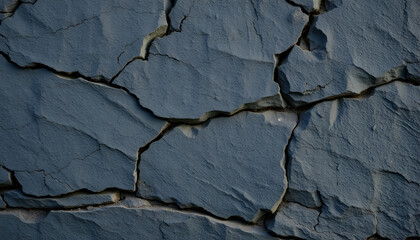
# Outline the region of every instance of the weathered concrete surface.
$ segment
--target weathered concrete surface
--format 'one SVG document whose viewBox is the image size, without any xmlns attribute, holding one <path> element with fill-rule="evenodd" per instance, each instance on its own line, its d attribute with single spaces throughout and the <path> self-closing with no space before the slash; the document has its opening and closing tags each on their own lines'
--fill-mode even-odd
<svg viewBox="0 0 420 240">
<path fill-rule="evenodd" d="M 210 1 L 179 0 L 169 15 L 172 29 L 179 29 L 165 37 L 154 41 L 151 47 L 148 61 L 137 60 L 133 62 L 115 79 L 114 83 L 125 87 L 138 96 L 142 105 L 153 111 L 156 115 L 169 118 L 195 119 L 210 111 L 221 111 L 230 112 L 240 107 L 244 104 L 255 102 L 265 97 L 276 96 L 270 104 L 279 106 L 283 104 L 278 93 L 279 89 L 277 83 L 273 81 L 274 54 L 283 52 L 295 43 L 300 35 L 304 25 L 308 20 L 308 16 L 302 13 L 299 8 L 282 1 L 272 0 L 267 1 L 237 0 L 216 2 Z"/>
<path fill-rule="evenodd" d="M 420 141 L 418 137 L 420 130 L 420 105 L 416 96 L 420 96 L 420 87 L 400 82 L 395 82 L 375 89 L 371 96 L 354 99 L 341 99 L 318 104 L 308 111 L 301 114 L 299 124 L 295 130 L 288 152 L 290 157 L 288 175 L 290 195 L 305 192 L 309 195 L 318 193 L 323 203 L 316 231 L 319 239 L 353 236 L 362 238 L 375 234 L 375 229 L 380 236 L 395 239 L 403 239 L 409 236 L 420 234 L 420 219 L 417 214 L 420 207 L 420 178 L 418 173 L 420 169 Z M 286 198 L 308 205 L 299 195 Z"/>
<path fill-rule="evenodd" d="M 28 212 L 24 210 L 4 211 L 0 211 L 0 225 L 9 227 L 0 229 L 0 236 L 8 236 L 9 240 L 20 239 L 140 239 L 192 239 L 242 239 L 246 240 L 263 239 L 277 239 L 270 236 L 259 227 L 244 225 L 226 221 L 222 221 L 206 216 L 193 213 L 185 213 L 165 208 L 158 208 L 154 207 L 144 208 L 104 207 L 86 211 L 52 211 L 48 213 L 31 211 L 33 212 Z"/>
<path fill-rule="evenodd" d="M 32 4 L 22 4 L 13 16 L 4 20 L 0 26 L 0 50 L 7 53 L 13 61 L 23 66 L 39 63 L 49 66 L 59 71 L 70 72 L 79 72 L 83 75 L 91 77 L 100 77 L 111 78 L 132 58 L 140 55 L 144 39 L 148 35 L 161 27 L 164 33 L 167 26 L 164 1 L 147 0 L 143 1 L 105 1 L 93 0 L 89 1 L 73 0 L 60 1 L 48 0 L 42 0 Z"/>
<path fill-rule="evenodd" d="M 93 194 L 80 193 L 76 193 L 68 195 L 62 197 L 52 198 L 37 198 L 28 196 L 19 190 L 11 190 L 3 193 L 3 198 L 9 207 L 20 208 L 34 208 L 38 209 L 45 208 L 45 209 L 70 208 L 87 206 L 104 204 L 108 203 L 112 203 L 118 201 L 120 197 L 118 192 L 104 192 Z"/>
<path fill-rule="evenodd" d="M 25 193 L 37 196 L 55 196 L 83 189 L 87 189 L 96 192 L 102 191 L 107 188 L 116 188 L 133 191 L 135 187 L 136 175 L 136 162 L 138 149 L 156 136 L 165 123 L 155 118 L 148 112 L 140 108 L 134 98 L 121 90 L 77 79 L 70 80 L 61 78 L 45 70 L 21 70 L 6 62 L 4 58 L 0 58 L 0 86 L 0 124 L 2 131 L 0 135 L 0 165 L 15 171 L 15 176 Z"/>
<path fill-rule="evenodd" d="M 282 200 L 287 184 L 284 167 L 285 161 L 284 151 L 292 131 L 296 124 L 297 116 L 293 113 L 284 113 L 270 111 L 262 113 L 243 112 L 229 118 L 218 118 L 210 121 L 207 125 L 193 126 L 180 126 L 176 128 L 157 142 L 151 144 L 150 148 L 140 155 L 138 193 L 141 197 L 176 203 L 183 207 L 200 207 L 218 216 L 225 218 L 233 216 L 239 216 L 249 221 L 255 221 L 266 211 L 274 212 Z"/>
<path fill-rule="evenodd" d="M 345 1 L 334 1 L 339 6 L 317 17 L 311 28 L 307 37 L 310 45 L 310 51 L 295 46 L 290 54 L 278 68 L 282 92 L 288 95 L 293 104 L 298 105 L 341 94 L 359 93 L 369 88 L 395 79 L 407 77 L 405 68 L 409 63 L 416 62 L 420 59 L 420 32 L 418 26 L 420 22 L 420 14 L 418 14 L 420 7 L 420 2 L 415 0 L 400 1 L 398 0 L 384 1 L 368 0 L 364 1 L 349 0 Z M 417 74 L 417 82 L 420 76 Z"/>
</svg>

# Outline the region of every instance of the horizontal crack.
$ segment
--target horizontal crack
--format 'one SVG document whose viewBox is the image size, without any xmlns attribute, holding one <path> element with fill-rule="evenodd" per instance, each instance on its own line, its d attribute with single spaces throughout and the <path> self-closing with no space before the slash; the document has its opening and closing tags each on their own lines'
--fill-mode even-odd
<svg viewBox="0 0 420 240">
<path fill-rule="evenodd" d="M 395 79 L 388 82 L 383 83 L 370 87 L 363 91 L 359 93 L 350 93 L 348 92 L 332 96 L 327 97 L 316 101 L 303 104 L 299 106 L 293 106 L 289 108 L 291 110 L 295 112 L 303 112 L 322 102 L 332 101 L 340 99 L 351 99 L 364 98 L 368 97 L 373 93 L 376 88 L 390 84 L 394 82 L 400 82 L 413 85 L 416 86 L 420 86 L 420 81 L 409 79 Z M 285 97 L 286 100 L 291 101 L 293 100 L 289 100 L 287 94 L 283 93 Z"/>
</svg>

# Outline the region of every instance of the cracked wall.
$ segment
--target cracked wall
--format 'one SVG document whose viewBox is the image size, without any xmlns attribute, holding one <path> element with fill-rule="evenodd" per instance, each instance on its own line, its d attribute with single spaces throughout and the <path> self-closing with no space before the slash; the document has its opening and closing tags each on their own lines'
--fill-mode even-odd
<svg viewBox="0 0 420 240">
<path fill-rule="evenodd" d="M 102 1 L 0 0 L 0 207 L 0 239 L 346 239 L 420 239 L 420 1 L 414 0 L 245 0 L 214 1 L 182 0 Z"/>
</svg>

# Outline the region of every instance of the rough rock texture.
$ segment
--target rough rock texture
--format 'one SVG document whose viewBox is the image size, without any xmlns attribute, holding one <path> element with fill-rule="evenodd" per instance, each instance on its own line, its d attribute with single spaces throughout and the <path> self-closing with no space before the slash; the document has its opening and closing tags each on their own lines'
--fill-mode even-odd
<svg viewBox="0 0 420 240">
<path fill-rule="evenodd" d="M 115 202 L 119 200 L 119 192 L 105 192 L 94 194 L 76 193 L 57 198 L 36 198 L 28 196 L 19 190 L 12 190 L 3 193 L 3 198 L 9 207 L 20 208 L 44 208 L 48 209 L 53 208 L 69 208 L 103 204 Z"/>
<path fill-rule="evenodd" d="M 288 150 L 290 155 L 288 174 L 290 194 L 296 192 L 319 193 L 323 203 L 318 225 L 315 229 L 319 239 L 343 237 L 349 234 L 362 238 L 374 234 L 375 229 L 380 236 L 395 239 L 403 239 L 411 234 L 420 235 L 420 220 L 419 216 L 420 202 L 420 178 L 418 173 L 420 169 L 420 140 L 418 136 L 420 131 L 420 108 L 419 99 L 413 96 L 420 96 L 420 87 L 398 82 L 394 82 L 376 89 L 370 97 L 351 99 L 342 99 L 321 103 L 300 115 L 300 121 L 295 131 Z M 298 196 L 291 197 L 305 206 L 305 200 L 300 201 Z M 342 225 L 341 230 L 337 232 L 336 225 L 337 221 Z"/>
<path fill-rule="evenodd" d="M 164 8 L 164 1 L 147 0 L 141 1 L 106 1 L 92 0 L 88 1 L 74 0 L 59 1 L 51 0 L 42 0 L 32 4 L 23 4 L 13 16 L 4 20 L 0 26 L 0 50 L 7 53 L 13 61 L 22 66 L 30 65 L 34 63 L 40 63 L 64 72 L 78 72 L 86 76 L 111 78 L 133 57 L 139 56 L 145 37 L 161 27 L 165 30 L 167 26 Z"/>
<path fill-rule="evenodd" d="M 122 205 L 123 205 L 130 208 L 137 208 L 145 206 L 151 206 L 150 202 L 149 202 L 146 200 L 132 196 L 126 196 L 122 202 L 121 201 Z"/>
<path fill-rule="evenodd" d="M 274 54 L 283 52 L 296 42 L 308 18 L 298 7 L 294 7 L 283 1 L 272 0 L 266 1 L 240 0 L 215 2 L 211 1 L 203 1 L 181 0 L 176 3 L 169 16 L 171 20 L 171 27 L 178 30 L 163 38 L 155 40 L 150 50 L 148 61 L 137 60 L 132 63 L 116 78 L 114 83 L 125 87 L 140 98 L 143 106 L 152 110 L 156 115 L 171 118 L 198 118 L 208 111 L 222 111 L 231 112 L 246 103 L 256 102 L 262 98 L 274 96 L 273 101 L 281 107 L 282 102 L 278 93 L 279 89 L 277 84 L 273 80 Z M 268 105 L 262 101 L 263 106 Z"/>
<path fill-rule="evenodd" d="M 53 196 L 68 193 L 82 189 L 86 189 L 97 192 L 112 187 L 127 190 L 134 190 L 136 178 L 136 162 L 138 149 L 156 136 L 165 123 L 153 117 L 146 111 L 140 108 L 136 100 L 122 90 L 87 82 L 81 79 L 63 79 L 45 70 L 37 70 L 21 71 L 0 57 L 1 87 L 0 94 L 0 122 L 2 130 L 0 137 L 0 165 L 15 171 L 15 176 L 25 193 L 37 196 Z"/>
<path fill-rule="evenodd" d="M 364 1 L 348 0 L 344 1 L 337 1 L 339 6 L 317 17 L 307 36 L 310 47 L 310 51 L 295 46 L 288 57 L 278 69 L 282 92 L 286 93 L 296 106 L 298 105 L 341 94 L 359 93 L 370 87 L 395 79 L 407 77 L 405 69 L 406 65 L 413 62 L 418 62 L 420 58 L 420 31 L 418 27 L 420 20 L 420 1 L 414 0 L 401 1 L 397 0 L 385 1 L 368 0 Z M 366 11 L 374 6 L 373 11 Z"/>
<path fill-rule="evenodd" d="M 315 227 L 318 223 L 318 217 L 320 213 L 318 210 L 305 207 L 296 203 L 284 202 L 280 207 L 277 212 L 274 218 L 268 220 L 266 224 L 268 229 L 273 232 L 279 235 L 284 236 L 293 236 L 306 239 L 311 239 L 315 236 L 310 232 L 315 230 Z"/>
<path fill-rule="evenodd" d="M 335 239 L 420 239 L 420 0 L 415 0 L 149 0 L 90 0 L 0 0 L 0 239 Z"/>
<path fill-rule="evenodd" d="M 0 167 L 0 187 L 3 187 L 12 185 L 12 178 L 11 173 L 2 167 Z"/>
<path fill-rule="evenodd" d="M 174 202 L 184 207 L 201 207 L 215 215 L 225 218 L 233 216 L 239 216 L 249 221 L 256 221 L 266 211 L 275 211 L 282 199 L 287 186 L 287 182 L 284 169 L 285 157 L 284 151 L 292 131 L 296 124 L 297 118 L 294 113 L 282 113 L 269 111 L 261 114 L 253 113 L 241 113 L 230 118 L 220 118 L 210 121 L 207 125 L 193 126 L 178 126 L 161 140 L 152 144 L 148 150 L 141 155 L 139 167 L 140 172 L 138 189 L 140 197 L 149 198 L 157 198 L 166 202 Z"/>
<path fill-rule="evenodd" d="M 291 1 L 300 6 L 301 6 L 307 11 L 319 10 L 321 6 L 322 2 L 322 0 L 293 0 Z"/>
<path fill-rule="evenodd" d="M 17 4 L 18 1 L 10 0 L 1 0 L 0 3 L 0 21 L 1 21 L 9 16 L 10 16 L 11 12 L 16 8 Z"/>
<path fill-rule="evenodd" d="M 32 3 L 36 1 L 37 0 L 0 0 L 0 24 L 1 22 L 1 21 L 13 15 L 13 14 L 20 5 L 26 3 Z"/>
<path fill-rule="evenodd" d="M 190 213 L 185 213 L 165 208 L 137 208 L 132 209 L 120 207 L 106 207 L 85 211 L 81 210 L 77 211 L 52 211 L 47 214 L 41 212 L 37 213 L 27 212 L 23 210 L 17 211 L 6 211 L 0 212 L 0 225 L 9 227 L 0 229 L 0 236 L 8 236 L 9 240 L 20 239 L 140 239 L 180 239 L 242 239 L 246 240 L 263 239 L 277 239 L 270 236 L 257 226 L 253 226 L 243 225 L 231 222 L 222 221 L 209 217 L 198 214 Z"/>
<path fill-rule="evenodd" d="M 6 208 L 6 204 L 3 200 L 1 196 L 0 197 L 0 209 L 2 209 Z"/>
</svg>

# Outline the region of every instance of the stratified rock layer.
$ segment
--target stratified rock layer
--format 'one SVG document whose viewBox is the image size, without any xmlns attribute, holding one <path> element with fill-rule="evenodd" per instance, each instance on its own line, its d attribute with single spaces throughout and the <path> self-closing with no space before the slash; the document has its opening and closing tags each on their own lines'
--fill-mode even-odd
<svg viewBox="0 0 420 240">
<path fill-rule="evenodd" d="M 147 61 L 137 60 L 127 66 L 114 83 L 123 86 L 139 97 L 142 105 L 153 111 L 156 115 L 169 118 L 195 119 L 210 111 L 221 111 L 230 112 L 240 107 L 244 104 L 255 102 L 265 97 L 275 96 L 275 104 L 281 106 L 282 102 L 278 93 L 278 84 L 273 81 L 274 54 L 283 52 L 296 42 L 305 24 L 308 20 L 308 16 L 302 13 L 298 7 L 292 6 L 284 1 L 271 0 L 267 1 L 238 0 L 214 2 L 210 1 L 179 0 L 171 11 L 170 16 L 172 29 L 179 29 L 165 37 L 154 41 L 151 47 Z"/>
<path fill-rule="evenodd" d="M 112 78 L 132 57 L 139 56 L 145 37 L 159 28 L 167 26 L 164 8 L 164 1 L 147 0 L 141 1 L 106 1 L 92 0 L 88 1 L 74 0 L 59 1 L 49 0 L 42 0 L 32 4 L 22 4 L 13 16 L 4 20 L 0 26 L 0 50 L 7 53 L 13 61 L 22 66 L 30 65 L 34 63 L 40 63 L 64 72 L 79 72 L 84 76 Z"/>
<path fill-rule="evenodd" d="M 185 240 L 206 239 L 240 239 L 247 240 L 262 239 L 266 240 L 271 239 L 277 239 L 263 232 L 259 227 L 243 225 L 219 220 L 201 215 L 192 213 L 185 213 L 165 208 L 158 208 L 152 207 L 146 208 L 130 209 L 122 207 L 106 207 L 85 211 L 52 211 L 48 213 L 32 211 L 28 212 L 23 210 L 7 211 L 0 212 L 0 225 L 9 227 L 0 227 L 0 236 L 6 236 L 9 240 L 26 239 L 146 239 L 150 240 L 171 239 L 181 239 Z"/>
<path fill-rule="evenodd" d="M 138 190 L 141 197 L 161 200 L 167 202 L 174 202 L 184 207 L 199 207 L 224 218 L 239 216 L 249 221 L 256 221 L 264 211 L 275 211 L 283 197 L 287 184 L 284 167 L 285 156 L 284 151 L 292 131 L 296 124 L 297 118 L 294 113 L 282 113 L 269 111 L 261 114 L 255 113 L 243 112 L 229 118 L 220 118 L 210 121 L 207 125 L 193 126 L 181 126 L 177 127 L 159 141 L 151 144 L 150 148 L 141 155 L 139 167 L 140 172 Z"/>
<path fill-rule="evenodd" d="M 369 88 L 399 78 L 407 78 L 405 67 L 420 60 L 420 31 L 418 25 L 420 18 L 418 11 L 420 7 L 420 1 L 414 0 L 401 1 L 397 0 L 385 1 L 368 0 L 364 1 L 347 0 L 345 1 L 333 1 L 339 6 L 317 17 L 307 36 L 310 51 L 295 46 L 289 55 L 278 69 L 282 92 L 288 95 L 294 105 L 298 105 L 341 94 L 360 93 Z"/>
<path fill-rule="evenodd" d="M 308 111 L 301 114 L 299 123 L 293 134 L 288 153 L 290 157 L 288 168 L 289 195 L 305 192 L 309 195 L 313 193 L 319 194 L 322 201 L 321 214 L 313 235 L 308 235 L 312 239 L 329 239 L 350 236 L 360 239 L 374 234 L 376 230 L 380 236 L 395 239 L 403 239 L 409 236 L 420 234 L 420 221 L 418 209 L 420 209 L 420 147 L 420 140 L 418 136 L 420 131 L 420 106 L 416 96 L 420 96 L 420 87 L 400 82 L 395 82 L 375 89 L 371 96 L 354 99 L 341 99 L 318 104 Z M 307 200 L 294 196 L 286 197 L 307 206 Z"/>
<path fill-rule="evenodd" d="M 30 70 L 22 71 L 0 57 L 0 103 L 0 125 L 2 129 L 0 136 L 0 165 L 15 172 L 15 176 L 25 193 L 37 196 L 52 196 L 64 194 L 82 189 L 86 189 L 97 192 L 109 188 L 116 188 L 133 191 L 135 187 L 137 150 L 157 135 L 165 123 L 155 118 L 148 112 L 140 108 L 134 98 L 121 90 L 85 81 L 81 79 L 63 79 L 45 70 Z"/>
<path fill-rule="evenodd" d="M 119 200 L 119 192 L 105 192 L 93 194 L 79 193 L 68 195 L 63 197 L 53 198 L 37 198 L 28 196 L 19 190 L 12 190 L 3 193 L 3 198 L 9 207 L 20 208 L 34 208 L 39 209 L 43 208 L 47 209 L 56 208 L 70 208 L 87 206 L 111 203 L 115 202 Z"/>
</svg>

